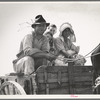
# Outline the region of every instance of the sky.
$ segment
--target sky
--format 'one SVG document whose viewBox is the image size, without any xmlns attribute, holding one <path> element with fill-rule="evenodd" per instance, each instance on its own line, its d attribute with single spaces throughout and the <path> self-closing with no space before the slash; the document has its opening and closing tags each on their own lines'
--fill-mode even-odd
<svg viewBox="0 0 100 100">
<path fill-rule="evenodd" d="M 11 72 L 15 72 L 13 70 L 13 66 L 12 62 L 15 58 L 16 60 L 16 54 L 18 53 L 19 49 L 20 43 L 24 36 L 32 31 L 31 25 L 34 21 L 35 16 L 39 15 L 37 14 L 42 14 L 46 21 L 57 25 L 57 32 L 55 35 L 56 38 L 59 34 L 59 28 L 62 23 L 67 22 L 71 23 L 72 26 L 76 36 L 76 41 L 75 45 L 80 46 L 80 50 L 79 54 L 83 55 L 84 56 L 85 55 L 95 48 L 100 42 L 100 3 L 99 1 L 93 2 L 85 2 L 80 1 L 74 2 L 69 2 L 65 1 L 67 2 L 0 2 L 0 76 L 3 75 L 7 74 Z M 91 65 L 91 61 L 89 56 L 88 58 L 85 59 L 87 60 L 86 65 Z"/>
</svg>

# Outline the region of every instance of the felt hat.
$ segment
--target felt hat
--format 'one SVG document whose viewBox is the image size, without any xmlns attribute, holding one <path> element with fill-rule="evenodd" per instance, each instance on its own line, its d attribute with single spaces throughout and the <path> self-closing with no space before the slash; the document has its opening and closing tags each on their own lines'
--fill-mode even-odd
<svg viewBox="0 0 100 100">
<path fill-rule="evenodd" d="M 30 26 L 33 28 L 37 25 L 42 24 L 46 24 L 46 26 L 49 26 L 50 23 L 47 23 L 45 19 L 44 19 L 42 15 L 37 15 L 35 18 L 35 20 L 33 24 Z"/>
</svg>

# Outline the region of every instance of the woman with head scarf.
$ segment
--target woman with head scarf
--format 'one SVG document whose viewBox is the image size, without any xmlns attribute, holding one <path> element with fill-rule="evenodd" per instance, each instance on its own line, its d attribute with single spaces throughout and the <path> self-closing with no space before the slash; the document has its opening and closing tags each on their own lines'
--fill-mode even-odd
<svg viewBox="0 0 100 100">
<path fill-rule="evenodd" d="M 86 62 L 84 58 L 82 57 L 84 56 L 78 55 L 79 51 L 79 46 L 76 46 L 72 43 L 75 42 L 76 42 L 76 38 L 74 32 L 70 23 L 63 23 L 60 27 L 60 34 L 58 38 L 57 37 L 55 41 L 55 45 L 57 52 L 58 56 L 59 54 L 58 58 L 61 59 L 59 58 L 63 59 L 66 58 L 75 59 L 79 59 L 75 61 L 74 64 L 75 65 L 84 65 L 85 61 Z M 61 60 L 63 61 L 62 64 L 61 63 L 61 61 L 57 59 L 56 58 L 55 63 L 58 65 L 63 65 L 61 64 L 66 65 L 67 64 L 66 61 L 68 60 Z"/>
</svg>

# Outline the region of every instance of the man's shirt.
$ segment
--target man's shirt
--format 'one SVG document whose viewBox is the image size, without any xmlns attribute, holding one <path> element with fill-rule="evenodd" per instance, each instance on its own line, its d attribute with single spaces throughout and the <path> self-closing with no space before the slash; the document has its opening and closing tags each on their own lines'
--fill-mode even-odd
<svg viewBox="0 0 100 100">
<path fill-rule="evenodd" d="M 42 36 L 38 41 L 36 34 L 34 33 L 30 34 L 29 34 L 25 36 L 21 42 L 20 47 L 20 48 L 19 52 L 24 51 L 24 55 L 33 55 L 35 53 L 43 51 L 44 52 L 49 52 L 49 47 L 50 49 L 49 44 L 47 38 L 44 36 Z"/>
</svg>

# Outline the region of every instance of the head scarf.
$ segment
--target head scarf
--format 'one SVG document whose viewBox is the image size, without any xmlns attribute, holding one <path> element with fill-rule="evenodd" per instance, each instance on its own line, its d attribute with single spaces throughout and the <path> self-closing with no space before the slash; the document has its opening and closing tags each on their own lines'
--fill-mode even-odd
<svg viewBox="0 0 100 100">
<path fill-rule="evenodd" d="M 67 28 L 71 28 L 70 29 L 72 33 L 72 35 L 71 33 L 69 38 L 72 42 L 76 42 L 76 38 L 74 32 L 72 28 L 72 25 L 70 23 L 66 22 L 67 23 L 63 23 L 60 27 L 60 31 L 59 29 L 60 33 L 60 35 L 58 36 L 62 37 L 62 35 L 63 31 Z"/>
</svg>

